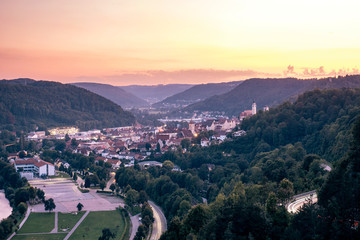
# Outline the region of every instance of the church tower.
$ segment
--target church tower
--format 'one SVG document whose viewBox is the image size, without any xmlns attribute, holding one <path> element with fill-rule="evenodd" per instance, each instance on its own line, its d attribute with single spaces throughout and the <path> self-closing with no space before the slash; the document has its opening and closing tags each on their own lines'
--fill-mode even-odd
<svg viewBox="0 0 360 240">
<path fill-rule="evenodd" d="M 252 115 L 255 115 L 256 113 L 256 105 L 255 101 L 253 101 L 252 108 Z"/>
</svg>

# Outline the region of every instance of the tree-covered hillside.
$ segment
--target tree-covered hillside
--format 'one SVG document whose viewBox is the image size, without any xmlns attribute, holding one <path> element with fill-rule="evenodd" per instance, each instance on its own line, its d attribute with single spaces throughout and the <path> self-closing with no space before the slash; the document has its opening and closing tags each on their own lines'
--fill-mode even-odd
<svg viewBox="0 0 360 240">
<path fill-rule="evenodd" d="M 149 104 L 144 100 L 138 97 L 133 94 L 126 91 L 121 88 L 106 84 L 92 83 L 80 82 L 82 83 L 72 83 L 71 85 L 86 89 L 90 91 L 106 98 L 112 101 L 120 106 L 124 108 L 141 107 L 148 106 Z"/>
<path fill-rule="evenodd" d="M 247 134 L 218 145 L 202 148 L 196 145 L 190 145 L 186 151 L 180 147 L 175 151 L 169 151 L 157 160 L 163 161 L 163 168 L 152 167 L 142 171 L 138 166 L 120 169 L 116 176 L 117 183 L 126 193 L 130 188 L 139 192 L 144 191 L 163 208 L 169 221 L 168 230 L 160 239 L 265 239 L 358 239 L 359 233 L 358 225 L 359 221 L 358 206 L 359 195 L 358 139 L 352 144 L 352 138 L 359 139 L 360 120 L 360 89 L 336 89 L 332 90 L 316 90 L 303 94 L 293 103 L 287 102 L 267 112 L 262 111 L 244 121 L 241 126 Z M 296 214 L 289 214 L 284 205 L 296 194 L 311 190 L 319 190 L 320 204 L 308 204 Z M 171 171 L 173 162 L 182 168 L 182 172 Z M 208 204 L 202 204 L 205 198 Z M 353 160 L 346 160 L 348 156 Z"/>
<path fill-rule="evenodd" d="M 235 81 L 233 82 L 214 83 L 202 84 L 196 85 L 182 92 L 176 94 L 167 98 L 160 102 L 154 104 L 152 105 L 156 107 L 179 106 L 185 106 L 205 99 L 215 95 L 219 95 L 225 93 L 229 91 L 237 86 L 243 82 L 239 81 Z"/>
<path fill-rule="evenodd" d="M 134 95 L 140 97 L 138 98 L 144 99 L 151 104 L 162 101 L 166 98 L 176 94 L 184 91 L 192 87 L 194 85 L 188 84 L 161 84 L 157 85 L 139 85 L 119 86 L 119 87 L 130 93 L 134 94 Z"/>
<path fill-rule="evenodd" d="M 61 84 L 56 82 L 38 81 L 29 80 L 27 81 L 8 81 L 4 80 L 0 82 L 0 124 L 2 129 L 17 130 L 35 130 L 37 126 L 41 129 L 45 129 L 50 127 L 75 125 L 83 129 L 123 126 L 132 124 L 135 120 L 132 114 L 123 110 L 122 108 L 109 100 L 83 89 L 74 86 Z"/>
<path fill-rule="evenodd" d="M 237 116 L 243 111 L 251 108 L 252 101 L 256 101 L 258 109 L 262 109 L 265 106 L 276 106 L 289 99 L 295 100 L 298 95 L 307 91 L 316 89 L 349 88 L 360 87 L 360 75 L 354 75 L 350 76 L 334 78 L 301 80 L 293 78 L 277 79 L 250 79 L 245 81 L 240 85 L 228 92 L 221 95 L 214 96 L 197 103 L 195 103 L 183 109 L 183 111 L 192 112 L 196 110 L 203 111 L 223 111 L 227 114 Z"/>
</svg>

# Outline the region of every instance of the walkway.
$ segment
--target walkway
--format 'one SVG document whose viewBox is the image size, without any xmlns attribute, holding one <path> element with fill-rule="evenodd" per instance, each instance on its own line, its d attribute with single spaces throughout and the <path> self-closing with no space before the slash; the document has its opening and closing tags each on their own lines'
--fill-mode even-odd
<svg viewBox="0 0 360 240">
<path fill-rule="evenodd" d="M 75 225 L 72 229 L 66 236 L 64 239 L 64 240 L 68 240 L 73 233 L 78 227 L 86 217 L 89 213 L 91 211 L 86 211 L 86 212 L 81 218 Z"/>
<path fill-rule="evenodd" d="M 19 231 L 24 224 L 28 218 L 31 212 L 31 210 L 29 202 L 27 202 L 28 207 L 27 210 L 26 214 L 24 218 L 20 224 L 19 225 L 19 229 L 18 227 Z M 15 236 L 16 232 L 15 232 L 6 240 L 10 240 Z"/>
<path fill-rule="evenodd" d="M 130 240 L 133 240 L 135 236 L 137 231 L 140 224 L 139 219 L 140 213 L 138 214 L 130 217 L 131 223 L 131 231 Z"/>
<path fill-rule="evenodd" d="M 49 233 L 58 233 L 58 213 L 56 210 L 55 215 L 55 220 L 54 229 Z"/>
</svg>

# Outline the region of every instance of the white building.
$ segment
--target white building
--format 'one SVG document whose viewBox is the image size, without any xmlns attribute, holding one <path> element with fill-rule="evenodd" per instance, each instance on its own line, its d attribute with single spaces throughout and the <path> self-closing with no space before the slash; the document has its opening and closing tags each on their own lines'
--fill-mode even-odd
<svg viewBox="0 0 360 240">
<path fill-rule="evenodd" d="M 53 164 L 49 163 L 38 158 L 28 158 L 26 159 L 16 159 L 14 162 L 14 166 L 21 176 L 22 177 L 26 177 L 27 179 L 31 179 L 35 177 L 48 176 L 54 176 L 55 174 L 55 168 Z"/>
<path fill-rule="evenodd" d="M 252 105 L 252 115 L 255 115 L 257 110 L 256 107 L 256 105 L 255 100 Z"/>
</svg>

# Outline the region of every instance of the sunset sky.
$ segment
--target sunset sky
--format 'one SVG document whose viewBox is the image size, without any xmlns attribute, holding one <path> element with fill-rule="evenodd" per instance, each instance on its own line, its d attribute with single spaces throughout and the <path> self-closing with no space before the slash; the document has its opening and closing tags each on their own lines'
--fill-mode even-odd
<svg viewBox="0 0 360 240">
<path fill-rule="evenodd" d="M 357 74 L 360 66 L 360 1 L 341 0 L 304 0 L 300 1 L 284 0 L 182 0 L 6 0 L 0 0 L 0 79 L 27 77 L 39 80 L 53 80 L 65 83 L 82 81 L 107 83 L 115 85 L 218 82 L 244 79 L 254 77 L 280 77 L 291 76 L 303 78 L 353 74 Z"/>
</svg>

